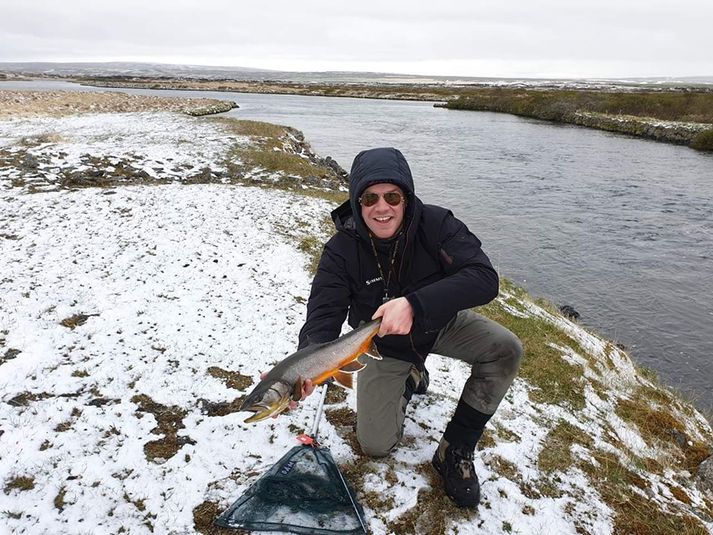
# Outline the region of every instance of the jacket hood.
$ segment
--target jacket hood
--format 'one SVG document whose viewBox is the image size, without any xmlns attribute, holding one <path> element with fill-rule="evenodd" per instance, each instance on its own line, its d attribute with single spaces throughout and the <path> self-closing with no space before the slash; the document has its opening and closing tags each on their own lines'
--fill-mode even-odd
<svg viewBox="0 0 713 535">
<path fill-rule="evenodd" d="M 405 226 L 412 219 L 415 203 L 415 189 L 410 168 L 403 154 L 397 149 L 388 147 L 370 149 L 360 152 L 353 161 L 349 178 L 349 199 L 348 203 L 350 210 L 347 210 L 346 203 L 335 210 L 332 214 L 333 219 L 339 230 L 354 230 L 365 239 L 369 239 L 369 231 L 361 215 L 361 207 L 358 200 L 364 190 L 374 183 L 391 183 L 399 186 L 406 196 L 407 200 L 407 207 L 404 220 Z M 348 221 L 351 215 L 352 222 Z"/>
</svg>

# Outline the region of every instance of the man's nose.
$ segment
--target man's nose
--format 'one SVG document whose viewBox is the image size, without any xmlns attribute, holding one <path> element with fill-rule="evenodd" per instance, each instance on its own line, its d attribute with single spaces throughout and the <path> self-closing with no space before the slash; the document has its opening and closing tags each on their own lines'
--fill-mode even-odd
<svg viewBox="0 0 713 535">
<path fill-rule="evenodd" d="M 377 208 L 389 207 L 390 206 L 386 201 L 383 195 L 381 196 L 379 196 L 379 198 L 375 206 Z"/>
</svg>

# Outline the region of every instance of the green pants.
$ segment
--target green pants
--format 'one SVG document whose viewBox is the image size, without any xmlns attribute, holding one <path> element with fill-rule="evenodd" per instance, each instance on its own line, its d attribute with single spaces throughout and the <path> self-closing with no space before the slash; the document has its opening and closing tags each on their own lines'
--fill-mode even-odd
<svg viewBox="0 0 713 535">
<path fill-rule="evenodd" d="M 509 330 L 497 323 L 471 311 L 460 311 L 439 333 L 432 352 L 463 361 L 471 366 L 471 373 L 461 394 L 461 399 L 478 411 L 488 414 L 494 413 L 516 375 L 522 355 L 522 346 L 519 339 Z M 367 367 L 359 373 L 357 381 L 357 438 L 365 454 L 377 457 L 386 455 L 395 447 L 402 436 L 406 408 L 408 401 L 404 396 L 406 381 L 413 368 L 411 363 L 386 357 L 380 361 L 369 359 Z"/>
</svg>

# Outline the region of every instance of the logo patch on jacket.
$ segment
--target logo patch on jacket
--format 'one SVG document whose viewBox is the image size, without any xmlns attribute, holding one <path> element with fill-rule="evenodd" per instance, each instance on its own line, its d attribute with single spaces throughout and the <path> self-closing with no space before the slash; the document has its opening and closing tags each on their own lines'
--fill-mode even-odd
<svg viewBox="0 0 713 535">
<path fill-rule="evenodd" d="M 368 286 L 376 282 L 378 282 L 382 280 L 381 276 L 376 278 L 365 281 L 365 284 Z"/>
</svg>

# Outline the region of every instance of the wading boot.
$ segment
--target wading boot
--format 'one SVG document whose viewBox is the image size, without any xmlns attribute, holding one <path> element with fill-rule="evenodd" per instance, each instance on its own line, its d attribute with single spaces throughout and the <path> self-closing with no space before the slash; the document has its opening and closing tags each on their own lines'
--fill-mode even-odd
<svg viewBox="0 0 713 535">
<path fill-rule="evenodd" d="M 442 439 L 432 461 L 433 466 L 442 477 L 446 494 L 460 507 L 476 509 L 480 498 L 479 482 L 473 464 L 473 450 L 451 446 L 446 440 Z"/>
</svg>

